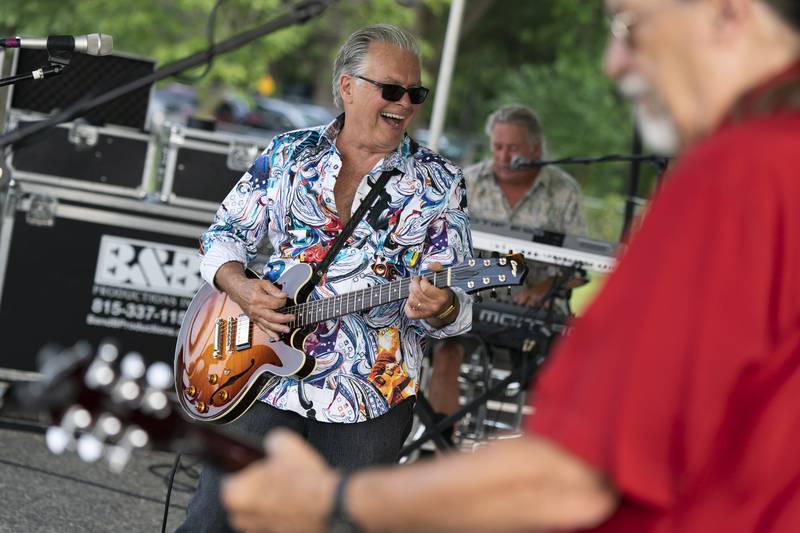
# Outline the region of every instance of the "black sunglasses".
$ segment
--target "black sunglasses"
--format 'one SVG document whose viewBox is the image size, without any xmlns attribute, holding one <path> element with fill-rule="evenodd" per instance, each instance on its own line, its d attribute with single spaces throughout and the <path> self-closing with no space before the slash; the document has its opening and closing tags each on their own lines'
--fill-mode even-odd
<svg viewBox="0 0 800 533">
<path fill-rule="evenodd" d="M 430 92 L 428 88 L 422 87 L 413 87 L 407 88 L 400 85 L 383 83 L 359 75 L 355 76 L 380 88 L 382 98 L 388 101 L 393 102 L 399 101 L 407 91 L 412 104 L 420 104 L 424 102 Z"/>
</svg>

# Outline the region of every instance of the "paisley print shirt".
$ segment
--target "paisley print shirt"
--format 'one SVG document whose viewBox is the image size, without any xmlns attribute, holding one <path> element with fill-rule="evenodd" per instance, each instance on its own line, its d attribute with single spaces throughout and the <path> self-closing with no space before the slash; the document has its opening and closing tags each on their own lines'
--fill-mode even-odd
<svg viewBox="0 0 800 533">
<path fill-rule="evenodd" d="M 246 264 L 255 257 L 257 243 L 266 236 L 274 251 L 264 269 L 265 277 L 274 282 L 288 269 L 301 262 L 318 263 L 343 227 L 336 210 L 333 189 L 343 160 L 335 144 L 344 120 L 343 115 L 327 126 L 294 131 L 276 137 L 223 201 L 210 228 L 201 238 L 201 266 L 204 279 L 211 284 L 218 267 L 232 260 Z M 377 163 L 360 184 L 351 207 L 354 212 L 382 171 L 400 170 L 389 181 L 366 218 L 359 223 L 310 298 L 327 297 L 354 291 L 393 279 L 426 273 L 432 261 L 450 267 L 472 257 L 464 180 L 460 169 L 444 158 L 416 144 L 406 135 L 396 150 Z M 275 407 L 327 422 L 356 423 L 380 416 L 417 391 L 425 336 L 440 338 L 461 334 L 471 329 L 472 299 L 459 289 L 453 289 L 460 302 L 460 312 L 454 323 L 436 330 L 423 320 L 409 320 L 403 312 L 404 300 L 377 306 L 370 310 L 319 323 L 306 341 L 305 350 L 316 359 L 316 370 L 302 382 L 292 378 L 274 378 L 260 399 Z"/>
</svg>

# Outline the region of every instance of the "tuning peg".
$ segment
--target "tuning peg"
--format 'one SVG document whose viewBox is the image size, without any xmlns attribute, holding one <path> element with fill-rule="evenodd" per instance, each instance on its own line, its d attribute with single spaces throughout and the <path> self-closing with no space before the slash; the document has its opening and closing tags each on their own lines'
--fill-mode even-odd
<svg viewBox="0 0 800 533">
<path fill-rule="evenodd" d="M 123 377 L 134 380 L 138 380 L 144 376 L 146 371 L 146 366 L 143 358 L 141 354 L 137 352 L 130 352 L 122 358 L 120 365 L 120 370 Z"/>
<path fill-rule="evenodd" d="M 45 439 L 47 447 L 52 453 L 59 455 L 65 452 L 69 448 L 73 441 L 73 436 L 63 428 L 59 426 L 51 426 L 47 428 L 45 435 Z"/>
<path fill-rule="evenodd" d="M 483 299 L 483 297 L 481 293 L 476 293 L 473 297 L 474 302 L 477 303 L 482 303 Z"/>
<path fill-rule="evenodd" d="M 115 438 L 122 432 L 122 423 L 117 417 L 109 413 L 105 413 L 99 417 L 95 427 L 94 434 L 99 438 L 104 439 L 108 437 Z"/>
<path fill-rule="evenodd" d="M 492 300 L 496 300 L 497 298 L 497 294 L 495 289 L 493 287 L 490 292 L 490 297 Z"/>
<path fill-rule="evenodd" d="M 146 373 L 146 381 L 149 387 L 157 390 L 164 391 L 170 389 L 173 385 L 173 376 L 171 367 L 166 363 L 162 361 L 157 361 L 149 366 Z"/>
<path fill-rule="evenodd" d="M 117 345 L 114 341 L 108 340 L 104 340 L 98 347 L 97 354 L 97 358 L 107 363 L 111 363 L 115 362 L 119 355 L 119 349 Z"/>
<path fill-rule="evenodd" d="M 75 444 L 75 432 L 84 430 L 90 426 L 92 422 L 91 414 L 84 408 L 78 405 L 74 405 L 67 409 L 61 419 L 59 426 L 52 426 L 47 429 L 45 436 L 46 444 L 49 450 L 55 454 L 61 454 L 65 451 L 73 448 Z"/>
<path fill-rule="evenodd" d="M 107 448 L 106 453 L 106 458 L 110 467 L 113 471 L 118 473 L 122 471 L 129 460 L 134 449 L 140 449 L 146 447 L 149 442 L 149 437 L 145 431 L 136 426 L 130 426 L 116 445 Z"/>
<path fill-rule="evenodd" d="M 98 460 L 102 457 L 104 447 L 103 442 L 91 433 L 90 433 L 80 435 L 77 442 L 77 453 L 82 460 L 86 462 L 94 462 Z"/>
<path fill-rule="evenodd" d="M 114 388 L 112 392 L 112 397 L 117 401 L 128 403 L 135 403 L 141 396 L 142 392 L 142 388 L 135 380 L 129 379 L 121 379 Z"/>
<path fill-rule="evenodd" d="M 119 436 L 122 430 L 122 423 L 117 417 L 109 413 L 104 413 L 98 417 L 91 432 L 82 434 L 77 441 L 77 452 L 80 458 L 87 462 L 95 462 L 101 458 L 106 447 L 105 443 L 116 440 Z"/>
<path fill-rule="evenodd" d="M 137 352 L 130 352 L 123 357 L 120 363 L 120 378 L 115 385 L 111 394 L 113 399 L 126 403 L 136 403 L 142 396 L 143 391 L 140 382 L 146 372 L 146 367 L 142 356 Z"/>
<path fill-rule="evenodd" d="M 87 386 L 91 389 L 98 389 L 105 388 L 111 385 L 116 378 L 116 373 L 109 362 L 102 358 L 99 357 L 95 359 L 87 370 L 84 376 L 84 380 Z"/>
</svg>

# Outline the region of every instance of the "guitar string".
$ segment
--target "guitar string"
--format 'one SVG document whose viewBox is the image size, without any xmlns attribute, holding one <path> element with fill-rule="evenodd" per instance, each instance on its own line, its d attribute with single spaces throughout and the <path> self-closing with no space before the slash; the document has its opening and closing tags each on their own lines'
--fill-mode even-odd
<svg viewBox="0 0 800 533">
<path fill-rule="evenodd" d="M 388 304 L 403 298 L 392 298 L 392 291 L 397 291 L 398 297 L 402 293 L 407 296 L 407 289 L 411 282 L 411 278 L 402 278 L 402 279 L 348 293 L 302 303 L 276 310 L 288 314 L 295 314 L 297 318 L 288 324 L 291 327 L 310 324 L 323 321 L 373 306 L 363 306 L 363 302 L 371 295 L 370 301 L 374 300 L 374 296 L 377 291 L 378 305 Z M 426 280 L 431 281 L 439 288 L 447 287 L 447 274 L 458 274 L 462 271 L 474 268 L 478 266 L 492 266 L 493 260 L 477 259 L 474 265 L 461 265 L 438 272 L 434 272 L 423 275 Z M 357 306 L 350 310 L 350 306 L 361 299 L 361 309 Z M 388 293 L 388 300 L 384 303 L 382 294 L 385 289 Z M 438 275 L 445 275 L 441 283 L 437 283 Z M 346 313 L 340 312 L 344 305 Z M 489 265 L 481 264 L 485 261 L 489 261 Z M 328 317 L 328 311 L 333 311 L 332 315 Z M 337 303 L 339 310 L 338 314 L 336 311 Z"/>
</svg>

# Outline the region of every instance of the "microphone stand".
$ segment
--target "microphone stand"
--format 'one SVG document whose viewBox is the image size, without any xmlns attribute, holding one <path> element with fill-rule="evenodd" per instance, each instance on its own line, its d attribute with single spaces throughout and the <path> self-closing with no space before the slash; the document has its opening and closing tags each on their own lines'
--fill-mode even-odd
<svg viewBox="0 0 800 533">
<path fill-rule="evenodd" d="M 536 160 L 512 161 L 511 167 L 515 170 L 523 170 L 550 165 L 573 164 L 590 164 L 612 162 L 649 162 L 655 165 L 661 174 L 666 170 L 670 157 L 653 155 L 624 155 L 612 154 L 610 155 L 595 157 L 569 157 L 552 160 Z"/>
<path fill-rule="evenodd" d="M 254 29 L 243 32 L 183 59 L 174 62 L 161 68 L 149 75 L 127 83 L 89 100 L 77 102 L 45 119 L 17 129 L 0 136 L 0 149 L 19 142 L 27 138 L 84 114 L 88 111 L 143 87 L 203 63 L 211 56 L 227 53 L 237 49 L 258 38 L 294 24 L 303 23 L 320 14 L 334 0 L 304 0 L 291 7 L 288 13 Z"/>
<path fill-rule="evenodd" d="M 40 80 L 53 77 L 60 74 L 69 66 L 71 59 L 71 52 L 63 51 L 49 51 L 48 64 L 29 73 L 5 78 L 0 78 L 0 87 L 7 86 L 22 81 L 31 80 Z"/>
</svg>

